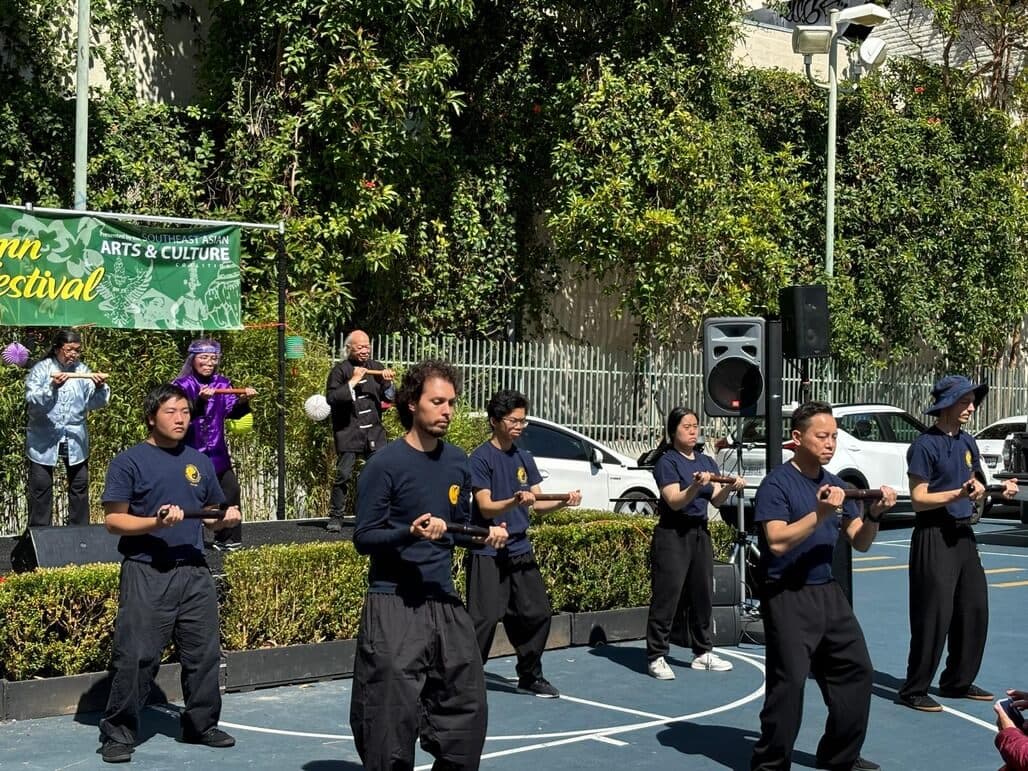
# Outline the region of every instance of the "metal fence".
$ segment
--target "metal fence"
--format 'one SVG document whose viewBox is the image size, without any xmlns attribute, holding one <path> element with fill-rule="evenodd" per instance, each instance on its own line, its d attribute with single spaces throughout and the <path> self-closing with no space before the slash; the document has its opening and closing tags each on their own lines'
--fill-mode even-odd
<svg viewBox="0 0 1028 771">
<path fill-rule="evenodd" d="M 500 388 L 516 388 L 529 396 L 532 414 L 566 425 L 634 457 L 661 439 L 666 414 L 673 405 L 689 405 L 702 414 L 702 355 L 698 352 L 656 350 L 637 360 L 628 352 L 611 351 L 560 341 L 503 342 L 392 334 L 373 338 L 374 357 L 390 366 L 406 367 L 431 356 L 457 363 L 465 377 L 464 402 L 473 409 L 483 409 L 493 392 Z M 898 362 L 883 370 L 870 369 L 843 377 L 832 360 L 811 361 L 812 397 L 838 403 L 870 402 L 892 404 L 919 416 L 928 402 L 931 385 L 939 374 L 928 364 L 910 361 Z M 974 431 L 1000 418 L 1028 412 L 1028 371 L 1022 366 L 999 366 L 980 370 L 974 378 L 990 383 L 991 389 L 970 427 Z M 233 457 L 241 481 L 244 510 L 259 517 L 274 511 L 277 491 L 273 451 L 233 444 Z M 13 533 L 23 529 L 26 518 L 25 484 L 16 482 L 0 493 L 0 532 Z M 294 480 L 286 480 L 291 516 L 323 516 L 321 498 Z M 800 390 L 796 362 L 786 362 L 783 395 L 785 403 L 796 399 Z M 734 420 L 703 418 L 705 435 L 708 440 L 726 435 L 734 426 Z M 65 520 L 65 494 L 55 493 L 55 523 Z M 57 469 L 56 490 L 63 489 L 63 471 Z M 91 475 L 102 475 L 105 470 L 94 466 Z"/>
<path fill-rule="evenodd" d="M 688 405 L 702 412 L 703 392 L 702 356 L 700 352 L 657 350 L 637 359 L 629 352 L 613 352 L 562 341 L 533 341 L 517 343 L 408 335 L 382 335 L 373 339 L 374 357 L 392 366 L 405 367 L 431 356 L 457 363 L 465 376 L 464 399 L 472 409 L 483 409 L 492 393 L 499 388 L 514 388 L 530 398 L 532 414 L 566 425 L 605 443 L 634 450 L 660 441 L 666 414 L 674 405 Z M 919 416 L 928 403 L 932 383 L 941 375 L 928 363 L 902 360 L 882 370 L 871 368 L 842 375 L 841 368 L 830 359 L 810 361 L 811 397 L 835 403 L 890 403 Z M 1028 372 L 1023 365 L 984 368 L 974 376 L 991 384 L 991 390 L 970 428 L 976 430 L 999 418 L 1024 413 L 1028 402 Z M 800 385 L 798 362 L 786 361 L 782 401 L 798 400 Z M 731 428 L 724 419 L 704 418 L 706 436 L 723 436 Z"/>
</svg>

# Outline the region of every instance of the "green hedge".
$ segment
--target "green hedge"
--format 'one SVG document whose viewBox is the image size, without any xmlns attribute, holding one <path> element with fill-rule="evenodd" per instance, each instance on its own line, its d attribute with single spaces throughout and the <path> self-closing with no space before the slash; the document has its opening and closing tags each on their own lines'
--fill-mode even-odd
<svg viewBox="0 0 1028 771">
<path fill-rule="evenodd" d="M 227 554 L 224 565 L 225 590 L 221 611 L 222 642 L 226 651 L 355 638 L 366 586 L 367 562 L 348 541 L 307 544 L 268 546 Z M 118 565 L 90 565 L 48 569 L 8 577 L 0 586 L 0 676 L 15 680 L 106 670 L 109 663 L 117 603 Z M 545 516 L 546 523 L 533 526 L 533 543 L 555 612 L 578 612 L 644 605 L 649 601 L 648 547 L 655 521 L 651 518 L 592 511 L 567 511 Z M 717 521 L 711 525 L 716 558 L 724 559 L 735 530 Z M 463 591 L 463 556 L 459 549 L 453 564 L 457 586 Z"/>
</svg>

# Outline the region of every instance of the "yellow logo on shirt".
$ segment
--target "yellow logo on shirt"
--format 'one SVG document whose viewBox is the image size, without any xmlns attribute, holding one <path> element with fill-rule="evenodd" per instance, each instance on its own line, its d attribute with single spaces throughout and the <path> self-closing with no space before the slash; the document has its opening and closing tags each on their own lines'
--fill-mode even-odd
<svg viewBox="0 0 1028 771">
<path fill-rule="evenodd" d="M 519 483 L 523 484 L 527 483 L 527 474 L 526 470 L 523 466 L 519 466 L 517 470 L 517 478 Z"/>
<path fill-rule="evenodd" d="M 195 485 L 199 484 L 201 477 L 200 473 L 197 467 L 192 464 L 188 464 L 185 468 L 185 478 L 191 485 Z"/>
<path fill-rule="evenodd" d="M 449 489 L 449 500 L 452 506 L 458 503 L 460 491 L 460 486 L 456 484 L 452 484 Z"/>
<path fill-rule="evenodd" d="M 965 462 L 968 468 L 972 468 L 972 455 L 970 451 L 966 449 L 965 454 Z"/>
</svg>

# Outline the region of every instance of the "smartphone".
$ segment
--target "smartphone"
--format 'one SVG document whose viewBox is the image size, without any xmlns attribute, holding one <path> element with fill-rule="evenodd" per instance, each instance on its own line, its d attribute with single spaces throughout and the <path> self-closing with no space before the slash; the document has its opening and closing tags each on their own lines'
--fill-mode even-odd
<svg viewBox="0 0 1028 771">
<path fill-rule="evenodd" d="M 1000 705 L 1017 728 L 1023 729 L 1024 721 L 1024 717 L 1020 711 L 1013 706 L 1013 700 L 1010 698 L 1004 698 L 999 701 Z"/>
</svg>

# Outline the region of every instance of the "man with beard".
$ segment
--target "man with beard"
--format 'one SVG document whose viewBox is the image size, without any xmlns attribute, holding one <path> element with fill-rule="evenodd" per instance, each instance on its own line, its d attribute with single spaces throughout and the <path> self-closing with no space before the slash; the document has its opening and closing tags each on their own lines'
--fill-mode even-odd
<svg viewBox="0 0 1028 771">
<path fill-rule="evenodd" d="M 355 744 L 366 770 L 413 769 L 415 740 L 420 734 L 421 746 L 436 758 L 435 769 L 477 769 L 485 739 L 487 713 L 484 674 L 472 622 L 453 586 L 452 551 L 459 537 L 447 534 L 448 523 L 466 524 L 469 520 L 471 482 L 466 453 L 442 440 L 450 425 L 460 385 L 459 372 L 445 361 L 424 361 L 407 372 L 397 397 L 398 416 L 407 434 L 372 455 L 359 479 L 354 544 L 359 552 L 370 555 L 368 589 L 357 640 L 350 718 Z M 491 527 L 485 544 L 501 549 L 508 539 L 504 527 Z"/>
</svg>

